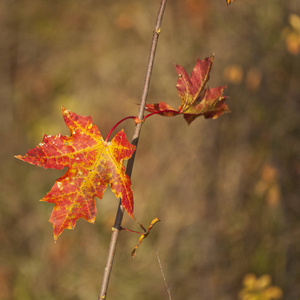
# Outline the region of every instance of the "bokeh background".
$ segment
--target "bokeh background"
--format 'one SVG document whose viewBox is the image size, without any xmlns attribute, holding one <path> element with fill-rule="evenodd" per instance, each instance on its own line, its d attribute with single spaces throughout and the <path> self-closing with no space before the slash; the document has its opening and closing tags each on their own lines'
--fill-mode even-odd
<svg viewBox="0 0 300 300">
<path fill-rule="evenodd" d="M 135 216 L 146 225 L 156 216 L 162 220 L 138 250 L 136 258 L 132 259 L 130 253 L 139 237 L 125 231 L 120 237 L 109 290 L 109 299 L 169 299 L 157 258 L 158 254 L 173 299 L 229 300 L 240 298 L 244 276 L 254 273 L 257 277 L 268 274 L 259 284 L 266 291 L 269 277 L 282 293 L 282 299 L 298 300 L 300 296 L 300 29 L 300 0 L 238 0 L 227 6 L 224 0 L 170 0 L 165 12 L 149 94 L 148 102 L 164 101 L 175 107 L 180 103 L 175 86 L 178 78 L 173 63 L 182 64 L 190 73 L 198 57 L 202 58 L 216 54 L 209 87 L 227 84 L 226 95 L 230 96 L 228 104 L 232 112 L 214 120 L 197 119 L 189 127 L 181 116 L 176 118 L 152 117 L 143 126 L 132 177 L 135 196 Z M 118 202 L 108 188 L 102 200 L 97 200 L 98 213 L 95 225 L 79 219 L 75 230 L 66 230 L 54 244 L 51 224 L 47 222 L 52 210 L 52 204 L 38 202 L 65 171 L 46 170 L 29 165 L 12 157 L 17 154 L 24 154 L 40 142 L 43 134 L 69 134 L 61 115 L 61 105 L 81 115 L 91 115 L 104 136 L 116 122 L 124 117 L 137 114 L 152 35 L 159 1 L 133 0 L 122 1 L 90 0 L 83 1 L 73 0 L 56 1 L 44 0 L 1 0 L 0 5 L 0 114 L 1 118 L 0 229 L 0 299 L 76 300 L 97 299 L 112 227 Z M 123 125 L 129 140 L 133 132 L 133 122 L 129 121 Z M 126 215 L 123 226 L 137 230 L 137 225 Z M 250 286 L 254 279 L 249 275 L 244 283 Z M 273 289 L 273 299 L 280 296 L 279 290 Z M 269 292 L 261 299 L 272 299 Z"/>
</svg>

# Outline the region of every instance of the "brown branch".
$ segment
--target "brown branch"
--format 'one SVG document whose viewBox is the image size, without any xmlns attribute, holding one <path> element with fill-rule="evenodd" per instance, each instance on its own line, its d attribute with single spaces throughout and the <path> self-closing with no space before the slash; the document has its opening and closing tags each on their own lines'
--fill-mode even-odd
<svg viewBox="0 0 300 300">
<path fill-rule="evenodd" d="M 161 25 L 167 0 L 161 0 L 161 2 L 155 26 L 153 30 L 153 34 L 150 52 L 148 62 L 144 86 L 139 108 L 138 117 L 141 120 L 143 120 L 145 107 L 150 84 L 151 77 L 157 45 L 159 36 L 161 29 Z M 120 201 L 111 237 L 107 259 L 99 295 L 98 300 L 106 299 L 107 291 L 114 258 L 118 238 L 121 228 L 122 218 L 123 220 L 124 209 Z M 136 124 L 132 140 L 133 145 L 137 146 L 139 138 L 142 125 L 142 121 L 141 123 Z M 132 173 L 135 157 L 136 150 L 133 155 L 127 163 L 126 173 L 130 178 Z"/>
</svg>

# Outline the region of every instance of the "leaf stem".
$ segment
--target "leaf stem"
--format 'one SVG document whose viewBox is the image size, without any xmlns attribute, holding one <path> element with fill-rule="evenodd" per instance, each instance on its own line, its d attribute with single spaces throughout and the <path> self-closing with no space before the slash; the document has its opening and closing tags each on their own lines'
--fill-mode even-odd
<svg viewBox="0 0 300 300">
<path fill-rule="evenodd" d="M 121 230 L 128 231 L 126 232 L 136 233 L 141 235 L 145 235 L 143 234 L 147 233 L 147 231 L 141 232 L 140 232 L 133 230 L 121 227 Z"/>
<path fill-rule="evenodd" d="M 132 119 L 136 120 L 138 118 L 135 116 L 129 116 L 127 117 L 126 117 L 121 120 L 114 125 L 106 137 L 105 140 L 107 142 L 110 136 L 117 126 L 123 122 L 128 119 Z"/>
<path fill-rule="evenodd" d="M 144 117 L 142 122 L 144 122 L 147 118 L 153 116 L 151 115 L 155 115 L 159 114 L 162 115 L 164 113 L 169 113 L 169 112 L 173 114 L 175 115 L 173 116 L 176 116 L 180 114 L 181 113 L 180 111 L 168 110 L 161 110 L 163 111 L 158 111 L 148 114 L 145 116 Z"/>
<path fill-rule="evenodd" d="M 153 30 L 153 34 L 149 57 L 148 61 L 144 86 L 139 108 L 138 117 L 139 120 L 143 120 L 145 107 L 150 84 L 151 77 L 157 45 L 159 36 L 161 29 L 161 25 L 167 0 L 161 0 L 161 2 L 157 17 L 155 26 Z M 124 209 L 120 201 L 117 212 L 115 222 L 112 233 L 109 248 L 106 264 L 104 271 L 103 278 L 98 299 L 99 300 L 106 299 L 107 291 L 115 253 L 118 238 L 121 228 L 122 218 L 123 220 Z M 141 128 L 143 123 L 141 122 L 136 124 L 132 140 L 133 145 L 137 146 L 140 134 Z M 127 163 L 126 173 L 130 178 L 132 173 L 135 158 L 136 150 Z"/>
</svg>

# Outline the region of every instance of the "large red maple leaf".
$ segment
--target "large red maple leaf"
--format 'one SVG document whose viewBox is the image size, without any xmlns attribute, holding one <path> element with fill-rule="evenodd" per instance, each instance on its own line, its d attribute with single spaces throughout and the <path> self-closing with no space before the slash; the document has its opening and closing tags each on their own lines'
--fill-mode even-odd
<svg viewBox="0 0 300 300">
<path fill-rule="evenodd" d="M 25 156 L 17 155 L 16 158 L 37 166 L 45 168 L 63 169 L 65 167 L 69 168 L 63 177 L 58 178 L 48 194 L 40 200 L 56 204 L 54 208 L 49 221 L 53 224 L 54 239 L 56 240 L 65 228 L 73 229 L 78 219 L 83 218 L 92 223 L 95 223 L 96 207 L 94 198 L 97 197 L 101 199 L 108 184 L 110 184 L 112 190 L 116 196 L 122 200 L 122 204 L 130 216 L 133 216 L 134 203 L 130 177 L 125 172 L 125 168 L 123 164 L 123 160 L 129 159 L 135 151 L 135 146 L 129 143 L 123 130 L 122 130 L 109 142 L 104 141 L 102 136 L 97 126 L 92 124 L 92 117 L 80 116 L 62 107 L 62 112 L 64 120 L 71 133 L 70 137 L 59 134 L 52 136 L 48 136 L 44 135 L 42 142 L 36 147 L 28 151 Z"/>
<path fill-rule="evenodd" d="M 213 62 L 213 55 L 203 60 L 198 59 L 190 77 L 184 68 L 179 65 L 175 65 L 176 71 L 179 76 L 176 87 L 181 100 L 181 104 L 178 109 L 175 109 L 166 103 L 162 102 L 146 105 L 146 110 L 153 113 L 157 113 L 161 115 L 170 117 L 183 114 L 185 119 L 189 124 L 198 117 L 203 115 L 206 118 L 211 118 L 215 119 L 227 112 L 231 112 L 225 102 L 228 97 L 222 95 L 226 86 L 222 86 L 211 89 L 205 86 L 208 81 Z"/>
</svg>

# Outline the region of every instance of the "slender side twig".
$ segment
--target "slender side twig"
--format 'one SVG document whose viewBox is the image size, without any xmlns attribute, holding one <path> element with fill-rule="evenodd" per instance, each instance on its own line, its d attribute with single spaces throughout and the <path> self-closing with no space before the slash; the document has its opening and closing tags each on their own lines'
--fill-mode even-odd
<svg viewBox="0 0 300 300">
<path fill-rule="evenodd" d="M 150 52 L 148 62 L 144 86 L 139 108 L 138 117 L 141 120 L 143 120 L 145 107 L 150 84 L 151 77 L 154 61 L 156 49 L 161 28 L 161 25 L 167 0 L 161 0 L 161 2 L 155 26 L 153 30 L 153 34 Z M 124 209 L 120 201 L 117 212 L 114 226 L 112 232 L 107 259 L 99 295 L 98 300 L 106 299 L 107 291 L 114 258 L 118 237 L 121 229 L 121 225 L 123 217 Z M 132 140 L 133 145 L 137 146 L 139 138 L 142 125 L 142 121 L 141 123 L 136 124 Z M 126 173 L 130 178 L 132 173 L 135 158 L 135 152 L 127 164 Z"/>
<path fill-rule="evenodd" d="M 169 299 L 170 300 L 172 300 L 171 294 L 170 290 L 171 286 L 168 286 L 163 270 L 163 269 L 159 256 L 157 251 L 157 257 L 160 268 L 161 273 L 166 287 Z"/>
</svg>

